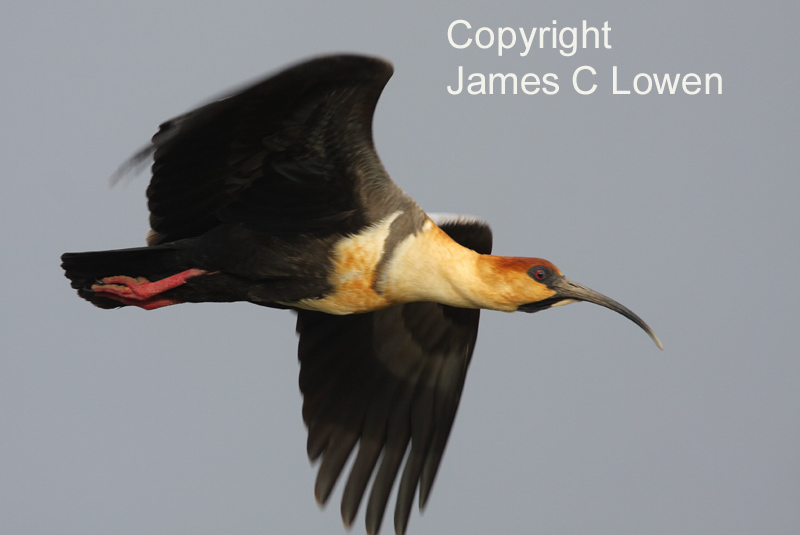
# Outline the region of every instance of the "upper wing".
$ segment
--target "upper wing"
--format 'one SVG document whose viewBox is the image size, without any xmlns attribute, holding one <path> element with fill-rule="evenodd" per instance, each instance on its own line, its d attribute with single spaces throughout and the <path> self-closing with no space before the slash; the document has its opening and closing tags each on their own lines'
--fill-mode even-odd
<svg viewBox="0 0 800 535">
<path fill-rule="evenodd" d="M 357 56 L 334 56 L 315 59 L 295 66 L 222 99 L 163 123 L 151 144 L 132 158 L 130 167 L 154 154 L 153 175 L 147 192 L 151 214 L 150 245 L 203 234 L 221 222 L 242 222 L 275 235 L 317 230 L 351 232 L 384 213 L 383 198 L 406 198 L 387 176 L 374 149 L 371 124 L 374 110 L 381 92 L 392 73 L 391 65 L 379 59 Z M 384 195 L 394 187 L 401 195 Z"/>
<path fill-rule="evenodd" d="M 309 430 L 308 453 L 312 460 L 322 456 L 314 493 L 320 502 L 326 501 L 356 443 L 361 443 L 342 496 L 342 517 L 348 526 L 355 516 L 371 475 L 375 474 L 366 514 L 367 531 L 374 534 L 379 529 L 393 484 L 410 442 L 411 446 L 400 483 L 395 512 L 395 528 L 398 534 L 405 531 L 415 492 L 419 484 L 420 508 L 426 503 L 453 423 L 477 335 L 480 310 L 461 309 L 434 303 L 410 303 L 366 314 L 336 316 L 302 310 L 298 311 L 300 387 L 304 397 L 303 416 Z M 457 218 L 438 221 L 440 227 L 461 244 L 484 254 L 491 252 L 491 231 L 483 221 Z"/>
</svg>

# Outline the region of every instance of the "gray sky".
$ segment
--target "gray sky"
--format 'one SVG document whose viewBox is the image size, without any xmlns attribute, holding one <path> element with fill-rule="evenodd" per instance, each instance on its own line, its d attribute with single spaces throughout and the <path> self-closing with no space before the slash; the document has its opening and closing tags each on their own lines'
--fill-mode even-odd
<svg viewBox="0 0 800 535">
<path fill-rule="evenodd" d="M 575 2 L 568 6 L 505 1 L 432 8 L 429 2 L 324 4 L 259 2 L 71 2 L 32 3 L 7 0 L 0 9 L 2 196 L 4 298 L 0 316 L 0 515 L 5 533 L 92 534 L 341 533 L 338 487 L 326 511 L 317 511 L 301 416 L 293 315 L 249 305 L 184 305 L 148 312 L 136 309 L 101 311 L 78 299 L 58 267 L 61 252 L 142 246 L 146 230 L 145 175 L 111 190 L 107 179 L 121 162 L 151 137 L 159 123 L 233 87 L 311 55 L 343 51 L 375 54 L 393 61 L 396 71 L 378 106 L 374 136 L 388 172 L 427 210 L 479 214 L 493 225 L 496 254 L 547 257 L 573 279 L 619 300 L 647 320 L 666 345 L 663 352 L 626 319 L 594 305 L 578 304 L 534 315 L 486 313 L 455 427 L 426 512 L 411 517 L 410 533 L 691 534 L 800 533 L 800 502 L 799 213 L 798 4 L 790 2 L 704 3 Z M 550 48 L 530 50 L 454 49 L 447 41 L 448 24 L 460 19 L 477 28 L 594 25 L 609 21 L 611 49 L 580 49 L 569 58 Z M 611 67 L 617 66 L 622 89 L 639 73 L 720 73 L 723 95 L 611 95 Z M 557 74 L 559 90 L 555 95 L 449 95 L 460 65 L 466 73 Z M 581 97 L 571 87 L 572 71 L 585 64 L 596 69 L 596 93 Z M 363 514 L 353 530 L 363 533 Z"/>
</svg>

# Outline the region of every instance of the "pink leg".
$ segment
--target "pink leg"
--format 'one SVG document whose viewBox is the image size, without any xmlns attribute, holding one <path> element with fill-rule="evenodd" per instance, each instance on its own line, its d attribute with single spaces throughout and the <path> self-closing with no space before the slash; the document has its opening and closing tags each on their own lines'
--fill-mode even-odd
<svg viewBox="0 0 800 535">
<path fill-rule="evenodd" d="M 101 279 L 99 283 L 91 286 L 91 290 L 100 296 L 116 300 L 126 305 L 132 305 L 148 310 L 181 303 L 177 300 L 158 296 L 163 292 L 177 287 L 185 283 L 188 279 L 207 274 L 207 271 L 193 268 L 171 276 L 152 282 L 143 277 L 134 278 L 126 276 L 112 276 Z"/>
</svg>

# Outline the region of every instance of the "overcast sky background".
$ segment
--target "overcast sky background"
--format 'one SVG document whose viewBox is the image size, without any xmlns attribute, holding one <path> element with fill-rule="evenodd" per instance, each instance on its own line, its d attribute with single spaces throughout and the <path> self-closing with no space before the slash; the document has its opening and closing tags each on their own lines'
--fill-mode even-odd
<svg viewBox="0 0 800 535">
<path fill-rule="evenodd" d="M 146 175 L 110 190 L 108 177 L 168 119 L 242 83 L 310 56 L 342 51 L 379 55 L 393 61 L 396 70 L 378 106 L 374 126 L 377 148 L 391 176 L 427 210 L 476 214 L 492 223 L 496 254 L 547 257 L 569 277 L 628 305 L 652 326 L 666 346 L 663 353 L 631 322 L 595 305 L 577 304 L 533 315 L 486 312 L 451 440 L 425 513 L 411 517 L 410 533 L 699 534 L 800 534 L 800 260 L 798 55 L 797 2 L 670 2 L 665 4 L 618 2 L 464 2 L 459 7 L 429 6 L 430 2 L 201 2 L 4 2 L 0 7 L 0 152 L 3 296 L 0 312 L 0 529 L 3 533 L 180 535 L 184 534 L 343 533 L 338 514 L 341 484 L 323 513 L 316 506 L 301 414 L 293 314 L 244 304 L 183 305 L 159 310 L 100 310 L 77 298 L 58 266 L 61 252 L 142 246 L 147 227 Z M 611 50 L 580 50 L 568 58 L 549 48 L 529 52 L 452 48 L 447 41 L 448 24 L 462 18 L 477 27 L 609 24 Z M 459 65 L 467 72 L 556 73 L 560 89 L 556 95 L 449 95 Z M 721 73 L 723 95 L 611 95 L 611 68 L 616 64 L 623 88 L 639 73 Z M 571 73 L 582 64 L 596 68 L 597 93 L 582 97 L 570 88 Z M 363 533 L 362 513 L 352 533 Z"/>
</svg>

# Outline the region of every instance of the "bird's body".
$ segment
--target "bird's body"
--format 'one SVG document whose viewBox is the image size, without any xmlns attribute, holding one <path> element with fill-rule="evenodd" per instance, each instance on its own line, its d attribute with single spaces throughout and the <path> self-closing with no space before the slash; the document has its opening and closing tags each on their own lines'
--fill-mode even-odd
<svg viewBox="0 0 800 535">
<path fill-rule="evenodd" d="M 304 418 L 309 428 L 308 452 L 312 460 L 322 456 L 315 493 L 325 503 L 350 453 L 359 446 L 343 495 L 342 514 L 346 524 L 352 523 L 371 476 L 375 474 L 366 517 L 368 532 L 378 531 L 392 486 L 409 447 L 399 487 L 395 517 L 395 530 L 404 532 L 417 487 L 421 506 L 427 500 L 453 421 L 477 334 L 479 309 L 532 312 L 576 300 L 592 301 L 621 313 L 641 326 L 660 344 L 645 323 L 622 305 L 566 279 L 552 263 L 539 258 L 491 256 L 491 231 L 482 220 L 456 216 L 429 216 L 391 180 L 374 151 L 371 130 L 373 110 L 392 69 L 386 61 L 356 56 L 338 56 L 311 60 L 163 124 L 150 145 L 134 157 L 135 162 L 154 155 L 153 176 L 148 191 L 151 228 L 146 247 L 63 255 L 63 267 L 79 295 L 101 307 L 136 306 L 147 310 L 187 302 L 245 302 L 297 311 Z"/>
</svg>

